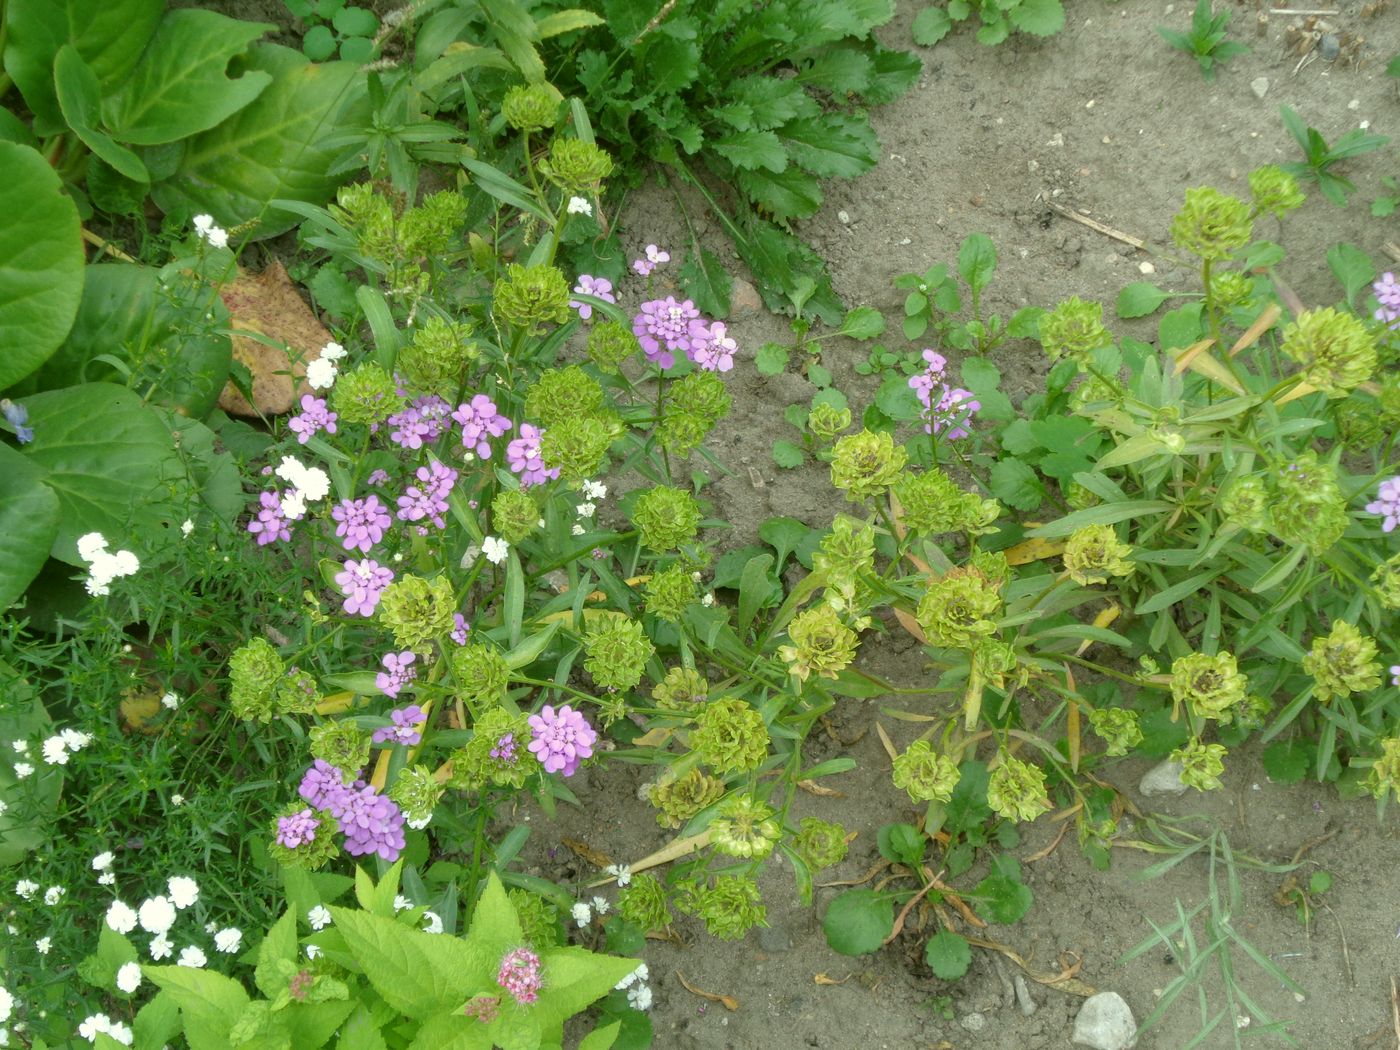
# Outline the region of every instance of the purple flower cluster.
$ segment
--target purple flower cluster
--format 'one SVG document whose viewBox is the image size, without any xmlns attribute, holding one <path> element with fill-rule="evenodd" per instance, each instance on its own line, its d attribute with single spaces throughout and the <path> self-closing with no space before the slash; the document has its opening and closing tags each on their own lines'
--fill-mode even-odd
<svg viewBox="0 0 1400 1050">
<path fill-rule="evenodd" d="M 568 704 L 557 709 L 546 704 L 537 715 L 530 716 L 528 721 L 532 731 L 532 739 L 528 747 L 548 773 L 562 772 L 565 777 L 572 776 L 577 769 L 580 761 L 593 755 L 592 747 L 598 737 L 581 712 L 574 711 Z"/>
<path fill-rule="evenodd" d="M 409 649 L 401 652 L 385 654 L 381 661 L 385 670 L 376 674 L 375 686 L 382 692 L 392 698 L 396 698 L 401 689 L 417 677 L 417 668 L 413 666 L 416 660 L 416 654 Z M 419 713 L 421 719 L 421 709 Z"/>
<path fill-rule="evenodd" d="M 654 244 L 648 244 L 645 249 L 645 257 L 633 260 L 632 267 L 635 272 L 642 276 L 649 276 L 658 265 L 669 262 L 671 258 L 668 252 L 660 249 Z"/>
<path fill-rule="evenodd" d="M 416 475 L 420 484 L 409 486 L 403 495 L 398 498 L 397 516 L 400 520 L 417 522 L 427 517 L 439 530 L 446 527 L 444 515 L 448 509 L 447 497 L 459 475 L 457 471 L 434 460 L 429 466 L 417 468 Z"/>
<path fill-rule="evenodd" d="M 390 479 L 389 473 L 385 470 L 381 468 L 377 468 L 369 474 L 366 480 L 367 484 L 371 486 L 382 485 L 387 484 Z"/>
<path fill-rule="evenodd" d="M 489 752 L 490 757 L 506 764 L 514 764 L 517 758 L 517 748 L 514 733 L 506 733 L 498 739 L 493 747 Z"/>
<path fill-rule="evenodd" d="M 346 785 L 341 771 L 318 759 L 304 776 L 298 792 L 313 808 L 330 810 L 345 838 L 345 850 L 353 856 L 376 854 L 388 862 L 396 861 L 405 844 L 403 831 L 404 817 L 398 806 L 361 779 Z"/>
<path fill-rule="evenodd" d="M 589 295 L 611 304 L 616 303 L 612 282 L 604 278 L 597 278 L 587 274 L 581 274 L 578 279 L 578 284 L 571 290 L 577 295 Z M 589 303 L 571 300 L 568 305 L 577 311 L 581 319 L 590 320 L 593 312 L 593 306 Z"/>
<path fill-rule="evenodd" d="M 321 821 L 311 808 L 304 808 L 293 814 L 278 818 L 276 836 L 276 843 L 288 849 L 295 849 L 314 840 Z"/>
<path fill-rule="evenodd" d="M 556 478 L 560 475 L 558 468 L 546 468 L 540 453 L 542 433 L 538 428 L 528 423 L 522 423 L 520 427 L 520 437 L 509 442 L 506 452 L 507 460 L 511 471 L 521 475 L 521 488 L 527 488 Z"/>
<path fill-rule="evenodd" d="M 1380 483 L 1376 500 L 1366 505 L 1365 510 L 1370 513 L 1382 516 L 1382 531 L 1388 533 L 1395 530 L 1400 523 L 1400 476 L 1395 476 Z"/>
<path fill-rule="evenodd" d="M 461 425 L 461 439 L 464 447 L 484 459 L 490 458 L 492 452 L 488 438 L 500 436 L 512 428 L 512 421 L 498 412 L 496 404 L 484 394 L 477 394 L 467 403 L 460 404 L 451 417 Z"/>
<path fill-rule="evenodd" d="M 341 538 L 346 551 L 358 549 L 367 554 L 374 544 L 382 540 L 384 532 L 393 522 L 385 507 L 374 494 L 360 500 L 342 500 L 332 511 L 332 516 L 337 522 L 336 535 Z"/>
<path fill-rule="evenodd" d="M 947 363 L 944 357 L 931 349 L 924 349 L 922 355 L 927 364 L 924 371 L 911 377 L 908 382 L 924 408 L 925 428 L 926 433 L 940 433 L 952 441 L 969 435 L 968 423 L 981 406 L 971 391 L 947 385 Z"/>
<path fill-rule="evenodd" d="M 416 704 L 403 708 L 390 711 L 391 726 L 381 727 L 373 732 L 372 743 L 391 743 L 407 746 L 414 746 L 421 742 L 422 734 L 418 727 L 425 721 L 425 713 L 422 707 Z"/>
<path fill-rule="evenodd" d="M 331 434 L 337 433 L 338 414 L 328 410 L 326 400 L 309 393 L 302 396 L 301 401 L 302 412 L 288 421 L 288 428 L 297 435 L 297 439 L 300 444 L 306 444 L 313 435 L 323 430 Z"/>
<path fill-rule="evenodd" d="M 449 403 L 437 395 L 426 395 L 416 399 L 405 409 L 389 417 L 387 421 L 393 429 L 390 434 L 390 439 L 402 448 L 417 450 L 446 433 L 451 427 L 452 411 Z"/>
<path fill-rule="evenodd" d="M 692 300 L 677 301 L 672 295 L 663 299 L 649 300 L 641 304 L 639 313 L 633 317 L 632 328 L 648 360 L 664 369 L 672 367 L 675 363 L 675 350 L 690 354 L 692 341 L 691 322 L 700 319 L 700 314 Z"/>
<path fill-rule="evenodd" d="M 702 320 L 691 322 L 691 346 L 690 357 L 699 368 L 710 371 L 725 372 L 733 369 L 733 357 L 737 349 L 737 342 L 727 334 L 727 324 L 718 321 L 707 324 Z"/>
<path fill-rule="evenodd" d="M 468 634 L 470 627 L 464 615 L 460 613 L 453 613 L 453 619 L 454 625 L 450 633 L 450 637 L 454 643 L 460 646 L 466 646 L 468 639 Z"/>
<path fill-rule="evenodd" d="M 279 541 L 286 541 L 291 538 L 287 520 L 281 509 L 280 495 L 276 489 L 261 492 L 259 498 L 260 508 L 254 518 L 248 525 L 248 531 L 256 536 L 258 545 L 263 546 Z"/>
<path fill-rule="evenodd" d="M 394 578 L 393 571 L 370 559 L 346 560 L 343 570 L 335 575 L 335 582 L 346 596 L 343 607 L 345 612 L 351 615 L 372 616 L 379 601 L 382 592 Z"/>
<path fill-rule="evenodd" d="M 1371 286 L 1380 306 L 1374 314 L 1375 319 L 1385 323 L 1392 328 L 1400 326 L 1400 282 L 1396 282 L 1395 273 L 1386 272 Z"/>
</svg>

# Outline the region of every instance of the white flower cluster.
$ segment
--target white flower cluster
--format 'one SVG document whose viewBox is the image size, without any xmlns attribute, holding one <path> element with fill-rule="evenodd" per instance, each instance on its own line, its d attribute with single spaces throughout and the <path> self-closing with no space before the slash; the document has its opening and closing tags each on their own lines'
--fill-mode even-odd
<svg viewBox="0 0 1400 1050">
<path fill-rule="evenodd" d="M 502 564 L 508 558 L 509 544 L 505 539 L 487 535 L 483 540 L 482 547 L 482 552 L 488 561 L 496 565 Z"/>
<path fill-rule="evenodd" d="M 632 878 L 629 866 L 624 864 L 616 864 L 607 866 L 604 870 L 606 874 L 613 876 L 616 880 L 616 884 L 621 888 L 626 887 L 630 884 Z"/>
<path fill-rule="evenodd" d="M 307 514 L 307 503 L 313 503 L 325 498 L 329 494 L 330 480 L 325 471 L 317 467 L 306 466 L 292 456 L 284 456 L 275 470 L 275 475 L 289 483 L 291 488 L 283 493 L 280 502 L 281 512 L 290 520 L 299 520 Z"/>
<path fill-rule="evenodd" d="M 110 594 L 110 584 L 113 579 L 133 575 L 141 568 L 138 558 L 130 550 L 119 550 L 114 553 L 107 551 L 108 541 L 98 532 L 92 532 L 80 537 L 77 542 L 79 556 L 90 564 L 89 575 L 85 585 L 89 593 L 95 596 L 104 596 Z"/>
<path fill-rule="evenodd" d="M 338 363 L 348 352 L 337 342 L 329 342 L 322 349 L 318 357 L 306 365 L 306 381 L 315 390 L 325 390 L 332 387 L 338 375 Z"/>
<path fill-rule="evenodd" d="M 67 765 L 69 754 L 79 752 L 90 743 L 92 738 L 90 735 L 70 728 L 46 739 L 41 746 L 45 762 L 49 765 Z"/>
<path fill-rule="evenodd" d="M 228 234 L 224 229 L 216 225 L 212 216 L 208 214 L 198 214 L 193 219 L 193 225 L 197 236 L 215 248 L 226 248 L 228 244 Z"/>
<path fill-rule="evenodd" d="M 78 1034 L 94 1044 L 99 1033 L 105 1034 L 126 1046 L 132 1046 L 134 1037 L 132 1029 L 124 1024 L 114 1021 L 106 1014 L 99 1013 L 88 1016 L 78 1027 Z"/>
<path fill-rule="evenodd" d="M 572 196 L 569 201 L 567 207 L 568 214 L 579 214 L 587 216 L 592 216 L 592 207 L 590 203 L 586 198 L 578 196 Z"/>
<path fill-rule="evenodd" d="M 607 486 L 602 483 L 589 480 L 585 480 L 582 485 L 582 493 L 585 501 L 576 506 L 576 512 L 582 519 L 592 519 L 596 513 L 598 500 L 605 498 L 607 493 Z M 584 534 L 587 530 L 583 522 L 576 522 L 571 529 L 572 534 L 576 536 Z"/>
<path fill-rule="evenodd" d="M 652 993 L 646 982 L 649 978 L 649 970 L 647 964 L 641 963 L 634 971 L 626 976 L 615 986 L 615 990 L 628 990 L 628 1003 L 632 1008 L 643 1011 L 649 1009 L 652 1004 Z"/>
<path fill-rule="evenodd" d="M 174 876 L 167 880 L 168 894 L 148 898 L 135 910 L 120 900 L 114 900 L 107 910 L 105 918 L 106 925 L 119 934 L 126 935 L 138 927 L 152 935 L 149 950 L 152 959 L 157 961 L 170 957 L 175 948 L 168 935 L 180 912 L 198 903 L 200 893 L 197 881 L 187 876 Z M 222 928 L 210 923 L 205 929 L 213 935 L 215 950 L 232 955 L 241 947 L 243 934 L 238 928 Z M 182 949 L 177 960 L 178 965 L 200 969 L 208 963 L 205 951 L 190 944 Z M 110 854 L 102 854 L 92 862 L 95 869 L 104 858 L 110 865 Z"/>
<path fill-rule="evenodd" d="M 23 740 L 16 740 L 12 742 L 12 747 L 18 758 L 13 767 L 14 774 L 17 780 L 22 780 L 33 774 L 34 770 L 30 755 L 28 742 Z"/>
</svg>

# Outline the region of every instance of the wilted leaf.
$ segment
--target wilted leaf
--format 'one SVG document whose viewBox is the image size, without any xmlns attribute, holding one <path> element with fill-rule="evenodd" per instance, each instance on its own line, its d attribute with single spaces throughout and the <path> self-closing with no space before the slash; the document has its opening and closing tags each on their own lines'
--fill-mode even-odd
<svg viewBox="0 0 1400 1050">
<path fill-rule="evenodd" d="M 233 357 L 252 371 L 254 404 L 250 406 L 245 397 L 231 384 L 225 387 L 218 406 L 230 414 L 248 416 L 288 412 L 310 387 L 305 383 L 306 363 L 318 357 L 321 349 L 333 338 L 304 302 L 279 261 L 274 259 L 262 273 L 255 276 L 240 270 L 236 278 L 223 286 L 219 294 L 230 313 L 230 326 L 233 331 Z M 236 332 L 252 332 L 289 347 L 288 352 Z"/>
</svg>

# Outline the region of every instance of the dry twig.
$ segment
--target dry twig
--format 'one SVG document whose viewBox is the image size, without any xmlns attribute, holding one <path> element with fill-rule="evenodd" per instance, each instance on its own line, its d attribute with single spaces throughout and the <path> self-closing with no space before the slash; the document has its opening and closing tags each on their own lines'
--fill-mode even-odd
<svg viewBox="0 0 1400 1050">
<path fill-rule="evenodd" d="M 1047 207 L 1061 216 L 1111 238 L 1141 250 L 1147 250 L 1147 244 L 1143 239 L 1136 237 L 1080 214 L 1069 208 L 1052 200 L 1043 201 Z"/>
</svg>

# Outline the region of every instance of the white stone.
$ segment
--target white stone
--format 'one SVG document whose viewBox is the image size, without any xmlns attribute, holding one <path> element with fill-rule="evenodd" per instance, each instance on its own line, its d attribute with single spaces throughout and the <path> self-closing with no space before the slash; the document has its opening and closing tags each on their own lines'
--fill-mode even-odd
<svg viewBox="0 0 1400 1050">
<path fill-rule="evenodd" d="M 1145 275 L 1150 275 L 1155 273 L 1155 268 L 1154 264 L 1148 261 L 1144 261 L 1139 264 L 1139 272 Z"/>
<path fill-rule="evenodd" d="M 1098 1050 L 1126 1050 L 1134 1045 L 1137 1029 L 1131 1009 L 1117 992 L 1100 992 L 1086 999 L 1075 1020 L 1072 1039 L 1074 1043 Z"/>
<path fill-rule="evenodd" d="M 1269 78 L 1261 76 L 1254 79 L 1250 82 L 1250 87 L 1252 91 L 1258 98 L 1263 99 L 1267 93 L 1270 86 Z"/>
<path fill-rule="evenodd" d="M 837 214 L 838 220 L 845 225 L 849 225 L 852 220 L 850 213 L 845 210 L 839 210 Z"/>
<path fill-rule="evenodd" d="M 1143 796 L 1172 795 L 1182 795 L 1189 786 L 1182 782 L 1181 777 L 1183 766 L 1179 761 L 1168 759 L 1159 764 L 1142 777 L 1137 788 Z"/>
</svg>

